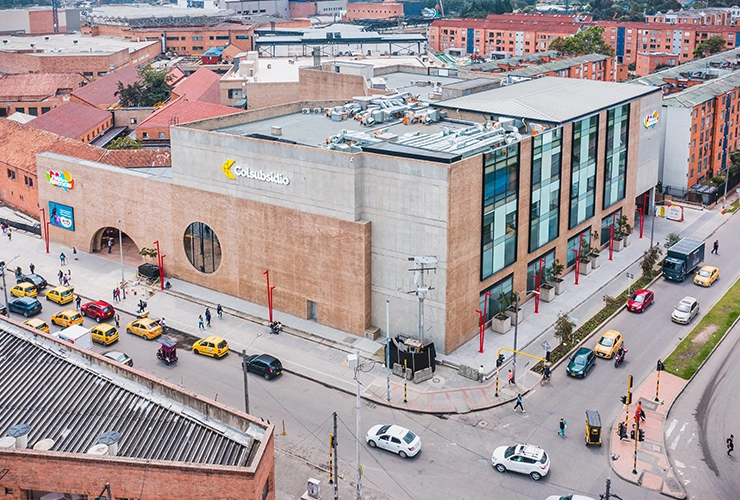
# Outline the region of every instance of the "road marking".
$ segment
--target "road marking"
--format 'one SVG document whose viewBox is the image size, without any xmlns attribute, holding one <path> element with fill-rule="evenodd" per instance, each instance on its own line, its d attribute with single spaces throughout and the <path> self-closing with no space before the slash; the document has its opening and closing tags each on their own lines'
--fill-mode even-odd
<svg viewBox="0 0 740 500">
<path fill-rule="evenodd" d="M 677 467 L 681 468 L 685 468 L 685 464 L 677 460 L 674 461 L 674 462 Z"/>
<path fill-rule="evenodd" d="M 670 437 L 670 436 L 678 422 L 678 420 L 677 419 L 673 419 L 668 428 L 665 435 L 667 436 L 665 437 Z"/>
<path fill-rule="evenodd" d="M 687 446 L 692 442 L 694 438 L 696 433 L 692 430 L 691 436 L 690 437 L 686 443 Z"/>
<path fill-rule="evenodd" d="M 681 427 L 678 435 L 675 439 L 670 446 L 671 450 L 675 450 L 682 435 L 689 422 L 685 422 Z"/>
</svg>

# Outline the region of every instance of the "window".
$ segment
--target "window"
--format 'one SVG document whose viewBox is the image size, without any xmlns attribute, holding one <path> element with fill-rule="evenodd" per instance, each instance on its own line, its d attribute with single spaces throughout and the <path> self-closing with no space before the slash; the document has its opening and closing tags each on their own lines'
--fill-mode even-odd
<svg viewBox="0 0 740 500">
<path fill-rule="evenodd" d="M 243 89 L 228 89 L 228 98 L 231 99 L 239 99 L 244 98 L 244 94 L 242 90 Z"/>
<path fill-rule="evenodd" d="M 34 186 L 34 182 L 32 177 L 26 176 L 24 174 L 24 181 L 25 185 L 32 188 Z"/>
<path fill-rule="evenodd" d="M 629 117 L 629 105 L 625 104 L 607 111 L 607 121 L 606 152 L 603 207 L 605 209 L 625 198 L 627 156 L 628 127 Z"/>
<path fill-rule="evenodd" d="M 7 169 L 8 178 L 12 180 L 15 180 L 16 178 L 16 174 L 15 170 L 9 169 Z"/>
<path fill-rule="evenodd" d="M 581 233 L 575 235 L 568 240 L 567 249 L 566 267 L 572 267 L 576 262 L 579 249 L 580 251 L 581 237 L 586 246 L 590 247 L 591 241 L 591 228 L 589 227 L 583 229 Z"/>
<path fill-rule="evenodd" d="M 149 138 L 149 134 L 147 132 L 143 132 L 143 137 L 144 139 L 148 139 Z"/>
<path fill-rule="evenodd" d="M 554 249 L 546 254 L 530 262 L 527 268 L 527 281 L 526 290 L 537 290 L 537 277 L 540 277 L 540 286 L 544 282 L 546 270 L 554 264 L 555 258 L 555 251 Z M 546 260 L 542 264 L 542 274 L 540 275 L 540 259 Z"/>
<path fill-rule="evenodd" d="M 603 245 L 610 241 L 611 234 L 611 229 L 613 225 L 615 214 L 617 219 L 621 216 L 622 212 L 621 208 L 603 218 L 602 217 L 601 226 L 600 245 Z"/>
<path fill-rule="evenodd" d="M 529 253 L 558 237 L 559 231 L 559 212 L 562 128 L 557 128 L 536 135 L 533 139 L 531 186 L 531 200 L 529 246 Z"/>
<path fill-rule="evenodd" d="M 571 182 L 569 228 L 574 228 L 594 215 L 595 209 L 596 158 L 597 152 L 598 114 L 573 123 L 573 136 L 571 168 Z"/>
<path fill-rule="evenodd" d="M 198 270 L 203 273 L 214 273 L 220 264 L 221 256 L 221 248 L 218 238 L 209 226 L 201 222 L 194 222 L 188 226 L 185 232 L 183 241 L 186 254 L 191 264 Z"/>
<path fill-rule="evenodd" d="M 36 107 L 29 107 L 28 110 L 28 114 L 32 116 L 38 116 L 38 108 Z"/>
<path fill-rule="evenodd" d="M 229 36 L 228 35 L 226 36 L 216 36 L 216 40 L 229 40 Z"/>
<path fill-rule="evenodd" d="M 193 40 L 191 41 L 202 41 L 203 39 L 203 37 L 201 36 L 194 36 L 190 38 Z"/>
<path fill-rule="evenodd" d="M 159 134 L 159 138 L 166 138 L 166 135 L 164 131 L 160 131 Z"/>
<path fill-rule="evenodd" d="M 204 47 L 202 46 L 193 46 L 192 49 L 194 51 L 203 51 Z"/>
<path fill-rule="evenodd" d="M 25 113 L 25 108 L 23 107 L 16 107 L 15 110 L 16 112 L 21 113 Z"/>
<path fill-rule="evenodd" d="M 249 39 L 249 35 L 237 35 L 236 38 L 238 40 L 245 40 Z"/>
<path fill-rule="evenodd" d="M 481 247 L 481 280 L 485 279 L 515 262 L 516 258 L 517 230 L 517 215 L 519 152 L 519 143 L 501 148 L 484 155 L 483 204 L 483 217 Z"/>
<path fill-rule="evenodd" d="M 510 296 L 513 290 L 513 275 L 509 275 L 509 276 L 501 280 L 480 293 L 479 302 L 480 310 L 485 312 L 484 321 L 488 321 L 495 315 L 496 311 L 501 309 L 499 298 L 504 298 L 500 296 L 503 294 Z M 488 298 L 488 302 L 486 303 L 486 295 Z"/>
<path fill-rule="evenodd" d="M 137 118 L 130 118 L 130 124 L 137 124 Z"/>
<path fill-rule="evenodd" d="M 41 109 L 41 113 L 44 114 L 50 111 L 50 107 L 42 107 Z"/>
</svg>

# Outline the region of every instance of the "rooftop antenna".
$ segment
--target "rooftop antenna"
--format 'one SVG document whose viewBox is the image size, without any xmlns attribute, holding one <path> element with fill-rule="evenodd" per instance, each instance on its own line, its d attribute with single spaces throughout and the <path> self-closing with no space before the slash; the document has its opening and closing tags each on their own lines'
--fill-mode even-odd
<svg viewBox="0 0 740 500">
<path fill-rule="evenodd" d="M 415 293 L 419 300 L 419 342 L 424 345 L 424 300 L 427 296 L 429 291 L 435 288 L 426 284 L 424 278 L 426 273 L 433 272 L 436 274 L 438 258 L 434 256 L 415 256 L 407 259 L 414 262 L 414 267 L 408 271 L 414 271 L 414 282 L 416 290 L 408 293 Z"/>
</svg>

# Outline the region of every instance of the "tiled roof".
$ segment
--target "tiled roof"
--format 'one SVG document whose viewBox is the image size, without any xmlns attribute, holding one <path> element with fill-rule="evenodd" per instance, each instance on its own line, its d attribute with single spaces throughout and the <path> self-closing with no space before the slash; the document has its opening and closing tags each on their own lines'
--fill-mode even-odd
<svg viewBox="0 0 740 500">
<path fill-rule="evenodd" d="M 235 56 L 243 52 L 244 51 L 235 45 L 231 44 L 225 47 L 221 55 L 223 61 L 229 62 L 233 61 Z"/>
<path fill-rule="evenodd" d="M 581 27 L 573 23 L 564 21 L 556 22 L 547 20 L 539 21 L 535 20 L 527 21 L 520 21 L 515 19 L 509 20 L 494 20 L 465 18 L 463 19 L 445 19 L 433 21 L 431 26 L 441 28 L 468 28 L 480 30 L 494 30 L 509 31 L 513 30 L 520 31 L 533 31 L 575 34 Z"/>
<path fill-rule="evenodd" d="M 82 76 L 78 74 L 52 73 L 27 73 L 25 74 L 16 74 L 4 75 L 0 74 L 0 100 L 15 100 L 19 98 L 34 99 L 42 99 L 61 94 L 68 94 L 77 89 L 78 83 L 82 81 Z"/>
<path fill-rule="evenodd" d="M 729 64 L 736 65 L 740 59 L 740 48 L 735 48 L 730 50 L 722 52 L 700 59 L 695 59 L 674 67 L 662 69 L 657 72 L 635 80 L 634 83 L 638 83 L 646 85 L 662 86 L 666 83 L 665 79 L 670 79 L 680 77 L 682 73 L 690 75 L 695 72 L 703 73 L 717 65 Z"/>
<path fill-rule="evenodd" d="M 167 127 L 173 124 L 181 124 L 219 116 L 223 116 L 242 112 L 245 110 L 236 108 L 202 102 L 193 102 L 181 98 L 170 103 L 154 113 L 141 122 L 137 128 L 163 127 Z"/>
<path fill-rule="evenodd" d="M 114 95 L 118 88 L 118 82 L 122 82 L 124 86 L 132 85 L 138 78 L 138 69 L 134 66 L 126 66 L 115 71 L 75 91 L 72 95 L 89 104 L 96 107 L 107 107 L 119 102 L 118 96 Z"/>
<path fill-rule="evenodd" d="M 594 53 L 551 62 L 531 66 L 502 73 L 504 75 L 523 77 L 531 77 L 552 71 L 558 71 L 577 66 L 588 65 L 589 63 L 605 61 L 609 56 Z"/>
<path fill-rule="evenodd" d="M 704 83 L 690 87 L 680 92 L 666 96 L 663 101 L 663 106 L 691 108 L 697 105 L 713 99 L 719 96 L 735 90 L 740 86 L 740 73 L 729 73 L 718 78 L 710 80 Z"/>
<path fill-rule="evenodd" d="M 186 78 L 185 73 L 178 67 L 174 67 L 169 71 L 168 76 L 170 78 L 168 82 L 171 86 L 175 86 L 181 81 Z"/>
<path fill-rule="evenodd" d="M 0 359 L 0 371 L 3 375 L 3 382 L 0 386 L 0 432 L 4 435 L 13 427 L 23 423 L 30 427 L 27 435 L 29 448 L 45 438 L 53 440 L 51 451 L 84 454 L 98 443 L 102 434 L 111 431 L 118 433 L 116 456 L 137 459 L 242 467 L 251 465 L 250 451 L 264 438 L 265 430 L 251 421 L 247 433 L 236 429 L 165 396 L 156 381 L 145 387 L 89 361 L 74 352 L 70 352 L 42 336 L 37 337 L 4 323 L 0 331 L 0 348 L 4 354 Z"/>
<path fill-rule="evenodd" d="M 0 120 L 0 142 L 3 146 L 0 150 L 0 162 L 34 173 L 36 172 L 36 157 L 38 153 L 49 152 L 121 167 L 138 167 L 167 166 L 171 165 L 169 150 L 108 150 L 88 145 L 77 140 L 67 138 L 9 120 Z"/>
<path fill-rule="evenodd" d="M 77 139 L 98 125 L 112 116 L 111 112 L 91 106 L 70 101 L 70 102 L 53 109 L 28 123 L 27 125 L 74 139 Z"/>
<path fill-rule="evenodd" d="M 179 83 L 173 90 L 173 95 L 179 97 L 183 97 L 189 101 L 197 101 L 215 104 L 220 104 L 220 91 L 219 87 L 220 75 L 206 68 L 200 68 L 189 77 Z"/>
</svg>

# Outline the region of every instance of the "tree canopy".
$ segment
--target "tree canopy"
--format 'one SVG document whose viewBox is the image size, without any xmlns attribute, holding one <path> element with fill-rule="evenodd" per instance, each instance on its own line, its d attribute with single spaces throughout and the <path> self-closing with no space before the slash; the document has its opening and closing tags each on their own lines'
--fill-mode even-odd
<svg viewBox="0 0 740 500">
<path fill-rule="evenodd" d="M 698 44 L 695 48 L 693 54 L 695 58 L 701 58 L 723 51 L 725 48 L 726 42 L 720 35 L 715 35 Z"/>
<path fill-rule="evenodd" d="M 514 11 L 510 0 L 472 0 L 472 2 L 466 4 L 461 10 L 461 17 L 470 18 L 484 18 L 489 14 L 501 14 Z"/>
<path fill-rule="evenodd" d="M 138 149 L 142 149 L 143 147 L 140 141 L 132 138 L 128 136 L 122 136 L 112 141 L 107 147 L 107 149 L 123 150 Z"/>
<path fill-rule="evenodd" d="M 131 85 L 124 86 L 122 82 L 118 81 L 118 89 L 114 95 L 118 96 L 123 107 L 148 107 L 153 106 L 158 103 L 167 101 L 171 94 L 172 87 L 169 83 L 171 80 L 167 69 L 155 69 L 150 67 L 146 67 L 138 71 L 139 79 Z"/>
<path fill-rule="evenodd" d="M 566 38 L 558 37 L 551 42 L 549 49 L 570 55 L 578 55 L 596 53 L 610 56 L 614 56 L 614 48 L 605 42 L 602 37 L 604 31 L 604 27 L 594 26 L 578 32 L 572 36 Z"/>
</svg>

